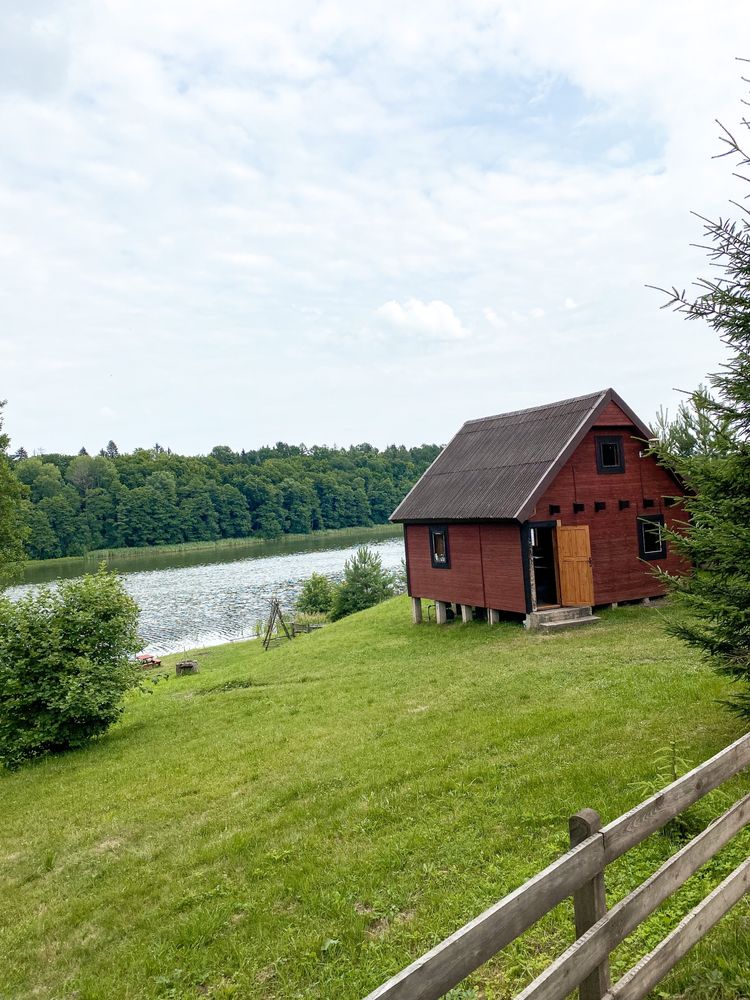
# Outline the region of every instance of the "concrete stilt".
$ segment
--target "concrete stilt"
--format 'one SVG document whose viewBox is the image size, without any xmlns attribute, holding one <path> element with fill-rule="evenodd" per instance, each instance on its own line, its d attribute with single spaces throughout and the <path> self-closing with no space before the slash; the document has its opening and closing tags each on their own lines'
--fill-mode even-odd
<svg viewBox="0 0 750 1000">
<path fill-rule="evenodd" d="M 472 606 L 461 604 L 461 609 L 462 623 L 470 623 L 473 619 L 473 611 Z"/>
<path fill-rule="evenodd" d="M 438 625 L 443 625 L 447 623 L 446 602 L 435 600 L 436 621 Z"/>
<path fill-rule="evenodd" d="M 498 610 L 492 609 L 487 609 L 487 620 L 490 625 L 498 624 L 500 620 L 500 615 Z"/>
<path fill-rule="evenodd" d="M 422 624 L 422 603 L 420 598 L 412 597 L 412 620 L 414 624 Z"/>
</svg>

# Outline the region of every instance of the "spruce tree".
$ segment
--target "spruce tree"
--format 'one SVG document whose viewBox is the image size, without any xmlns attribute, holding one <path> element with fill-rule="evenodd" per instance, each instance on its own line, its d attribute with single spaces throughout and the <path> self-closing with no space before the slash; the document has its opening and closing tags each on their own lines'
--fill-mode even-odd
<svg viewBox="0 0 750 1000">
<path fill-rule="evenodd" d="M 365 546 L 359 546 L 355 553 L 345 564 L 343 580 L 334 592 L 329 617 L 333 621 L 373 606 L 392 596 L 394 592 L 393 577 L 383 566 L 379 555 Z"/>
<path fill-rule="evenodd" d="M 2 430 L 3 423 L 2 412 L 5 403 L 4 399 L 0 403 L 0 589 L 19 575 L 25 557 L 24 542 L 28 534 L 25 494 L 25 488 L 17 479 L 13 465 L 8 455 L 9 438 Z"/>
<path fill-rule="evenodd" d="M 708 377 L 711 394 L 699 388 L 690 400 L 696 422 L 709 423 L 713 439 L 712 447 L 681 450 L 661 445 L 661 458 L 679 473 L 689 490 L 684 505 L 687 515 L 682 535 L 673 540 L 691 568 L 671 583 L 685 614 L 671 627 L 674 634 L 706 654 L 718 669 L 738 683 L 730 706 L 741 715 L 750 719 L 750 214 L 747 207 L 735 201 L 731 203 L 740 211 L 738 218 L 703 219 L 704 243 L 714 274 L 697 282 L 699 291 L 694 297 L 672 288 L 667 304 L 691 319 L 705 320 L 728 349 L 729 359 L 720 371 Z M 738 178 L 750 166 L 750 157 L 733 134 L 722 126 L 723 155 L 739 161 Z M 750 130 L 750 122 L 743 120 L 742 127 Z"/>
</svg>

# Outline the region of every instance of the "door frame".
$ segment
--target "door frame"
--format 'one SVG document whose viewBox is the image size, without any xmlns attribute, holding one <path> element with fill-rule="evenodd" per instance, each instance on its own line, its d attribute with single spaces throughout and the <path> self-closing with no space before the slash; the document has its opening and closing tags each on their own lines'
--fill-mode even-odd
<svg viewBox="0 0 750 1000">
<path fill-rule="evenodd" d="M 560 522 L 556 519 L 539 521 L 528 521 L 521 525 L 521 552 L 526 608 L 528 614 L 537 610 L 536 591 L 532 561 L 531 528 L 552 528 L 553 559 L 555 574 L 556 591 L 558 596 L 558 602 L 560 597 L 560 587 L 556 529 Z"/>
</svg>

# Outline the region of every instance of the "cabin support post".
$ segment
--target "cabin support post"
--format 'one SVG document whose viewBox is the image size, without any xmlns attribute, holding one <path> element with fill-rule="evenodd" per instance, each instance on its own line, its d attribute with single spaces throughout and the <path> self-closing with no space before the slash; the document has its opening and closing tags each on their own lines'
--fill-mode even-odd
<svg viewBox="0 0 750 1000">
<path fill-rule="evenodd" d="M 422 616 L 422 606 L 421 599 L 417 597 L 412 597 L 412 620 L 414 624 L 421 624 L 423 619 Z"/>
<path fill-rule="evenodd" d="M 576 937 L 579 938 L 607 912 L 603 869 L 573 894 Z M 609 990 L 610 980 L 609 956 L 580 983 L 579 992 L 579 1000 L 601 1000 Z M 597 812 L 591 809 L 585 809 L 569 818 L 569 824 L 571 848 L 579 845 L 601 829 L 601 821 Z"/>
<path fill-rule="evenodd" d="M 447 607 L 446 602 L 435 600 L 436 623 L 439 625 L 444 625 L 447 621 Z"/>
<path fill-rule="evenodd" d="M 462 622 L 465 624 L 471 622 L 473 619 L 473 607 L 469 605 L 461 604 L 461 610 Z"/>
<path fill-rule="evenodd" d="M 490 625 L 498 624 L 500 620 L 500 615 L 498 610 L 487 608 L 487 620 Z"/>
</svg>

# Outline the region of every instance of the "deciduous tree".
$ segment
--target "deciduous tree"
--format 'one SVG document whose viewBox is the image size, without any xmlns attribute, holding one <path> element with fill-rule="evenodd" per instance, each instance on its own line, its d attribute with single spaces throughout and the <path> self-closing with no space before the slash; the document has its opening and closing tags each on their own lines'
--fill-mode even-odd
<svg viewBox="0 0 750 1000">
<path fill-rule="evenodd" d="M 333 599 L 334 590 L 329 579 L 323 574 L 313 573 L 305 582 L 296 604 L 297 611 L 307 614 L 326 614 L 330 611 Z"/>
<path fill-rule="evenodd" d="M 60 583 L 57 588 L 43 588 L 16 601 L 0 598 L 0 761 L 11 767 L 34 755 L 83 746 L 106 729 L 122 714 L 124 693 L 138 683 L 138 671 L 129 657 L 141 646 L 137 633 L 138 610 L 117 577 L 102 570 L 98 574 Z"/>
<path fill-rule="evenodd" d="M 18 477 L 29 487 L 33 511 L 27 518 L 31 531 L 29 551 L 33 559 L 48 555 L 75 555 L 89 548 L 150 545 L 251 536 L 275 538 L 281 535 L 386 522 L 389 514 L 439 451 L 437 446 L 387 448 L 383 453 L 368 444 L 339 448 L 281 445 L 239 452 L 218 445 L 209 456 L 182 457 L 160 447 L 121 455 L 113 441 L 97 457 L 55 455 L 30 458 L 19 455 L 13 465 Z"/>
<path fill-rule="evenodd" d="M 6 401 L 0 401 L 0 588 L 17 577 L 24 559 L 24 540 L 28 533 L 26 512 L 24 506 L 25 491 L 16 476 L 14 467 L 8 456 L 9 438 L 3 431 L 3 409 Z"/>
</svg>

